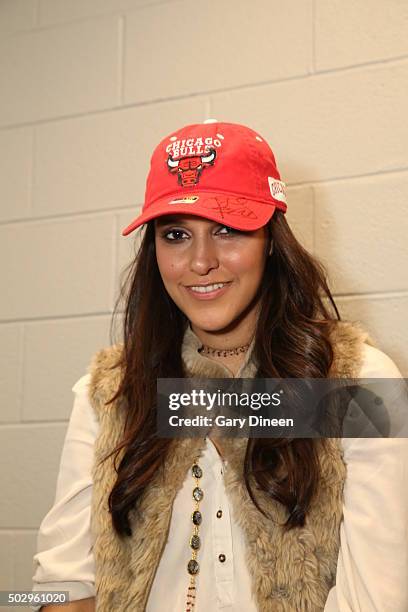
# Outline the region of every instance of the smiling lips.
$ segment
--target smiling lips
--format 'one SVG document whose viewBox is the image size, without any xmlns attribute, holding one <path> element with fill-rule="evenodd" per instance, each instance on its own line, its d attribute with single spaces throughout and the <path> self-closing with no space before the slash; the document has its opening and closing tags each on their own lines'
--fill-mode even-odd
<svg viewBox="0 0 408 612">
<path fill-rule="evenodd" d="M 217 283 L 206 285 L 187 286 L 186 288 L 189 293 L 195 297 L 199 299 L 211 299 L 217 297 L 221 295 L 226 291 L 229 286 L 231 281 L 224 283 Z"/>
</svg>

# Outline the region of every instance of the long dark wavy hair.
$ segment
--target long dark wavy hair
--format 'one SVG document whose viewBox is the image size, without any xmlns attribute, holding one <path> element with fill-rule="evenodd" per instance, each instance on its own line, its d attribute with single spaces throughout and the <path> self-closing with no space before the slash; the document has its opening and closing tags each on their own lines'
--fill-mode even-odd
<svg viewBox="0 0 408 612">
<path fill-rule="evenodd" d="M 122 335 L 123 349 L 120 361 L 121 381 L 116 393 L 107 404 L 121 396 L 126 399 L 127 412 L 122 440 L 103 460 L 115 454 L 114 462 L 117 478 L 108 498 L 113 527 L 119 536 L 131 536 L 129 511 L 136 508 L 144 491 L 164 462 L 172 439 L 159 439 L 156 434 L 156 378 L 181 378 L 185 376 L 181 354 L 182 339 L 189 321 L 168 295 L 161 278 L 156 259 L 154 221 L 150 221 L 144 229 L 143 238 L 134 258 L 122 274 L 121 290 L 114 310 L 113 319 L 123 303 Z M 256 378 L 324 378 L 328 376 L 334 355 L 330 337 L 331 329 L 341 318 L 328 286 L 326 270 L 320 261 L 306 251 L 294 236 L 282 212 L 277 209 L 268 225 L 269 236 L 273 241 L 273 254 L 268 257 L 260 289 L 261 297 L 260 311 L 255 336 L 254 354 L 260 364 Z M 255 497 L 249 481 L 250 474 L 260 489 L 287 509 L 288 517 L 283 527 L 287 530 L 304 525 L 308 510 L 317 489 L 320 474 L 319 445 L 325 443 L 324 439 L 249 438 L 244 463 L 245 483 L 253 503 L 264 514 Z M 123 456 L 117 465 L 119 453 Z"/>
</svg>

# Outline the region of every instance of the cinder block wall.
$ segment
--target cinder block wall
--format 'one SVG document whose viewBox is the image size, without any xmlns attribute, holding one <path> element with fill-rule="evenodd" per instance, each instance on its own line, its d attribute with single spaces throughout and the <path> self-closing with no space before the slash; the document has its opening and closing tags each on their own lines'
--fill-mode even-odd
<svg viewBox="0 0 408 612">
<path fill-rule="evenodd" d="M 246 123 L 264 134 L 273 148 L 288 189 L 288 219 L 305 245 L 323 259 L 330 272 L 333 290 L 344 317 L 361 320 L 407 376 L 408 239 L 407 105 L 408 99 L 408 3 L 396 0 L 288 0 L 284 3 L 271 0 L 203 0 L 0 0 L 0 259 L 2 296 L 0 302 L 1 381 L 0 442 L 1 487 L 0 532 L 0 589 L 30 589 L 37 528 L 53 501 L 60 453 L 72 404 L 71 386 L 83 373 L 93 352 L 109 342 L 109 322 L 118 287 L 119 273 L 133 252 L 135 238 L 120 236 L 142 203 L 150 153 L 161 137 L 181 125 L 210 118 Z"/>
</svg>

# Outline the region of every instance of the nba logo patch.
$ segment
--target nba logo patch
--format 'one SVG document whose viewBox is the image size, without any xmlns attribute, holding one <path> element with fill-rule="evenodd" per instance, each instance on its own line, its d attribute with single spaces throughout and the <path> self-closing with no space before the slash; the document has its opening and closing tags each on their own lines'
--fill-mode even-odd
<svg viewBox="0 0 408 612">
<path fill-rule="evenodd" d="M 273 198 L 281 202 L 286 203 L 285 187 L 286 187 L 285 183 L 272 177 L 268 177 L 270 192 Z"/>
</svg>

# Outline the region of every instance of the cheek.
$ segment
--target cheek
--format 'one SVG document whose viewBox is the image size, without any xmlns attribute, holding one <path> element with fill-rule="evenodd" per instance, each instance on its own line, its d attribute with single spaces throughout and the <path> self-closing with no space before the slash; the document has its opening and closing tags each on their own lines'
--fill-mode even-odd
<svg viewBox="0 0 408 612">
<path fill-rule="evenodd" d="M 230 271 L 235 273 L 239 276 L 249 275 L 252 277 L 256 278 L 263 273 L 264 265 L 265 262 L 263 249 L 257 245 L 251 245 L 252 248 L 245 248 L 230 252 L 227 257 L 225 264 L 230 270 Z"/>
<path fill-rule="evenodd" d="M 180 257 L 173 257 L 172 253 L 167 252 L 163 249 L 158 249 L 156 252 L 157 263 L 161 277 L 166 288 L 170 289 L 173 284 L 180 282 L 184 269 L 184 265 Z"/>
</svg>

